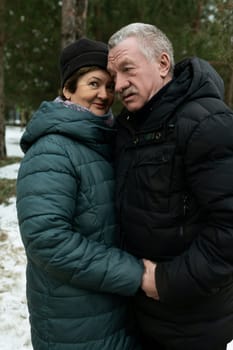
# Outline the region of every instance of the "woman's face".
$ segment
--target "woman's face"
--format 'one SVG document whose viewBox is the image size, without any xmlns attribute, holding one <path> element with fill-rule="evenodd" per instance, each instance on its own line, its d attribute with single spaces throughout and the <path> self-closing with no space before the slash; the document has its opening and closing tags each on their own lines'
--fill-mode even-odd
<svg viewBox="0 0 233 350">
<path fill-rule="evenodd" d="M 76 90 L 73 94 L 64 87 L 63 92 L 64 96 L 69 100 L 74 103 L 81 105 L 89 109 L 93 113 L 99 116 L 106 114 L 109 110 L 113 102 L 114 98 L 114 85 L 113 81 L 108 72 L 101 69 L 98 69 L 88 72 L 83 75 L 78 79 L 77 84 Z"/>
</svg>

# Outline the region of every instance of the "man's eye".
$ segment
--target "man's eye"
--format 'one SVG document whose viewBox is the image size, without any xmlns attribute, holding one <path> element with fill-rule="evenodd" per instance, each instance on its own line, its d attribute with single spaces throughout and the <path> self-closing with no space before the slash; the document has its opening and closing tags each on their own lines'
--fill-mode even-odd
<svg viewBox="0 0 233 350">
<path fill-rule="evenodd" d="M 109 91 L 114 92 L 115 86 L 115 85 L 116 84 L 112 83 L 108 85 L 107 88 Z"/>
</svg>

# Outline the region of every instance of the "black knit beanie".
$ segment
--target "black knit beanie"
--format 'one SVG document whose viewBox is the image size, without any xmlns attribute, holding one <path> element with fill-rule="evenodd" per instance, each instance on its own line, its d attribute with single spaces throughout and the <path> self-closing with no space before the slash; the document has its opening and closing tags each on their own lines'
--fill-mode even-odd
<svg viewBox="0 0 233 350">
<path fill-rule="evenodd" d="M 63 89 L 66 80 L 76 71 L 82 67 L 92 66 L 96 66 L 101 68 L 106 69 L 107 65 L 108 51 L 108 47 L 105 43 L 98 41 L 91 40 L 86 38 L 81 38 L 75 42 L 65 47 L 61 53 L 60 60 L 61 85 Z"/>
</svg>

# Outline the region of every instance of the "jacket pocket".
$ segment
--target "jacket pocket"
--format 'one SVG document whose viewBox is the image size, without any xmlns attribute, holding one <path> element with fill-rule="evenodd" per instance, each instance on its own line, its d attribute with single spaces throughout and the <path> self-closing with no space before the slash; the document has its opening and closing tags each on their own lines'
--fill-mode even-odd
<svg viewBox="0 0 233 350">
<path fill-rule="evenodd" d="M 137 158 L 133 168 L 132 175 L 134 172 L 135 180 L 135 188 L 139 188 L 141 192 L 145 199 L 144 203 L 145 202 L 149 210 L 154 210 L 163 212 L 169 210 L 169 201 L 171 185 L 171 178 L 175 148 L 174 144 L 167 144 L 160 147 L 148 147 L 148 149 L 143 148 L 141 151 L 138 151 Z"/>
</svg>

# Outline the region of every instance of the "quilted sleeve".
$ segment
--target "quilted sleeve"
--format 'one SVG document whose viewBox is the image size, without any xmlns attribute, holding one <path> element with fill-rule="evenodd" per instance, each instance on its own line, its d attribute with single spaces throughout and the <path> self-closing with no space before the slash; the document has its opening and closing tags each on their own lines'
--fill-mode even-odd
<svg viewBox="0 0 233 350">
<path fill-rule="evenodd" d="M 54 142 L 43 139 L 38 141 L 33 149 L 29 149 L 21 165 L 17 182 L 17 209 L 21 235 L 23 240 L 28 260 L 49 276 L 77 287 L 96 291 L 116 293 L 123 295 L 134 295 L 140 286 L 143 269 L 142 263 L 132 256 L 116 248 L 107 246 L 88 238 L 73 230 L 72 221 L 75 214 L 77 195 L 79 188 L 79 181 L 65 149 Z"/>
<path fill-rule="evenodd" d="M 228 114 L 220 113 L 216 115 L 209 115 L 200 122 L 193 131 L 192 135 L 188 141 L 187 146 L 185 159 L 186 165 L 186 178 L 188 186 L 195 197 L 201 211 L 203 220 L 201 232 L 197 232 L 193 241 L 189 249 L 169 262 L 162 263 L 158 264 L 156 275 L 159 293 L 162 301 L 169 303 L 178 303 L 191 302 L 197 298 L 203 297 L 217 293 L 220 289 L 233 281 L 233 167 L 233 115 L 229 112 Z"/>
</svg>

